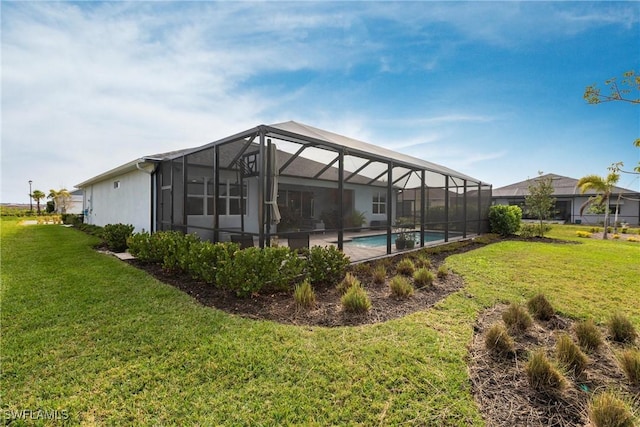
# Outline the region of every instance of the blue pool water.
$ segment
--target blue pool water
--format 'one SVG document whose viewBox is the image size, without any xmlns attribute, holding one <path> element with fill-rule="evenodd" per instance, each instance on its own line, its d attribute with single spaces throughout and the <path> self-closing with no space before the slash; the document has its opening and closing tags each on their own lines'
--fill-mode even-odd
<svg viewBox="0 0 640 427">
<path fill-rule="evenodd" d="M 387 234 L 381 234 L 379 235 L 375 235 L 359 237 L 353 237 L 351 241 L 346 244 L 365 247 L 373 247 L 386 246 L 387 242 Z M 444 239 L 444 232 L 437 232 L 429 231 L 424 233 L 424 238 L 425 242 L 430 242 Z M 398 233 L 392 233 L 392 245 L 394 243 Z M 419 242 L 419 232 L 415 232 L 414 235 L 416 242 Z"/>
</svg>

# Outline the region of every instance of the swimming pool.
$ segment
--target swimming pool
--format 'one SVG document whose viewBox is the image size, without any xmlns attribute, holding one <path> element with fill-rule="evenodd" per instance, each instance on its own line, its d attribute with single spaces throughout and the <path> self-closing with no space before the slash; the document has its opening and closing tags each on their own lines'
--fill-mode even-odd
<svg viewBox="0 0 640 427">
<path fill-rule="evenodd" d="M 350 242 L 345 242 L 345 244 L 364 247 L 373 247 L 386 246 L 387 242 L 387 234 L 380 234 L 378 235 L 374 235 L 358 237 L 352 237 Z M 424 231 L 424 238 L 425 242 L 430 242 L 444 239 L 444 232 Z M 419 230 L 413 233 L 417 243 L 419 240 Z M 398 233 L 392 233 L 392 244 L 394 243 Z"/>
</svg>

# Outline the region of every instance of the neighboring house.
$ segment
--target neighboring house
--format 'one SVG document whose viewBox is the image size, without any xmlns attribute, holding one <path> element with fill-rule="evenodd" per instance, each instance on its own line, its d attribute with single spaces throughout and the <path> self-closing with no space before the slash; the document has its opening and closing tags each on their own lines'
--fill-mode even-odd
<svg viewBox="0 0 640 427">
<path fill-rule="evenodd" d="M 604 222 L 604 214 L 600 215 L 588 213 L 587 207 L 580 215 L 580 209 L 590 198 L 595 196 L 596 192 L 591 190 L 582 195 L 577 187 L 578 179 L 571 178 L 553 174 L 546 174 L 539 177 L 494 189 L 492 197 L 494 204 L 511 205 L 517 205 L 524 208 L 525 198 L 529 193 L 528 188 L 537 179 L 551 177 L 553 184 L 556 202 L 553 219 L 568 223 L 599 224 Z M 637 226 L 640 222 L 640 192 L 619 187 L 615 187 L 609 201 L 610 219 L 612 222 L 618 205 L 618 221 Z"/>
<path fill-rule="evenodd" d="M 488 226 L 488 211 L 491 201 L 491 185 L 442 166 L 310 126 L 291 121 L 272 125 L 262 125 L 201 147 L 142 157 L 76 185 L 84 191 L 85 221 L 92 224 L 125 223 L 133 224 L 137 231 L 177 230 L 197 233 L 203 240 L 226 241 L 234 233 L 255 236 L 262 247 L 274 235 L 282 236 L 294 232 L 336 232 L 336 243 L 341 249 L 345 231 L 357 231 L 362 226 L 382 229 L 389 237 L 397 217 L 412 217 L 416 229 L 444 230 L 446 241 L 449 231 L 464 235 L 484 232 Z M 365 219 L 360 225 L 358 217 Z"/>
<path fill-rule="evenodd" d="M 71 198 L 66 206 L 65 213 L 70 214 L 74 214 L 78 215 L 83 213 L 83 209 L 84 197 L 83 190 L 79 189 L 70 192 Z"/>
</svg>

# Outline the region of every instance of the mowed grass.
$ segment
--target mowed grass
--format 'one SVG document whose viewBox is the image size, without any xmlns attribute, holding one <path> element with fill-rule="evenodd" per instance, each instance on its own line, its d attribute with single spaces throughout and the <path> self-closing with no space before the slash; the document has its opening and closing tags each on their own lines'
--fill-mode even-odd
<svg viewBox="0 0 640 427">
<path fill-rule="evenodd" d="M 64 410 L 69 414 L 68 424 L 101 425 L 268 425 L 287 424 L 310 425 L 482 425 L 482 420 L 471 395 L 465 360 L 477 313 L 498 301 L 521 301 L 542 291 L 560 312 L 576 318 L 594 317 L 597 322 L 604 322 L 612 309 L 623 311 L 639 326 L 639 268 L 640 247 L 638 243 L 589 241 L 579 245 L 533 244 L 521 242 L 504 242 L 448 258 L 448 267 L 465 276 L 468 286 L 432 308 L 395 321 L 362 327 L 328 328 L 299 327 L 245 319 L 198 305 L 193 299 L 110 256 L 97 253 L 90 246 L 96 241 L 78 231 L 58 226 L 21 226 L 7 221 L 2 222 L 2 333 L 0 393 L 3 416 L 9 411 Z"/>
</svg>

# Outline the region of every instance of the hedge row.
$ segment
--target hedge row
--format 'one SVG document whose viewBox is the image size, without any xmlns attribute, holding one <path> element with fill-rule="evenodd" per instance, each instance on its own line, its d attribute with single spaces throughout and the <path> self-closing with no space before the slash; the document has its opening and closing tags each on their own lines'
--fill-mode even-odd
<svg viewBox="0 0 640 427">
<path fill-rule="evenodd" d="M 216 243 L 200 240 L 196 234 L 185 234 L 175 231 L 164 231 L 151 234 L 145 232 L 134 234 L 127 239 L 130 253 L 143 262 L 159 263 L 167 274 L 185 273 L 196 279 L 221 288 L 235 291 L 240 296 L 246 296 L 262 290 L 282 290 L 307 278 L 313 283 L 325 283 L 334 284 L 343 278 L 350 260 L 341 252 L 332 246 L 326 247 L 314 246 L 302 256 L 287 247 L 270 247 L 262 248 L 254 247 L 241 250 L 237 244 L 228 242 Z"/>
</svg>

